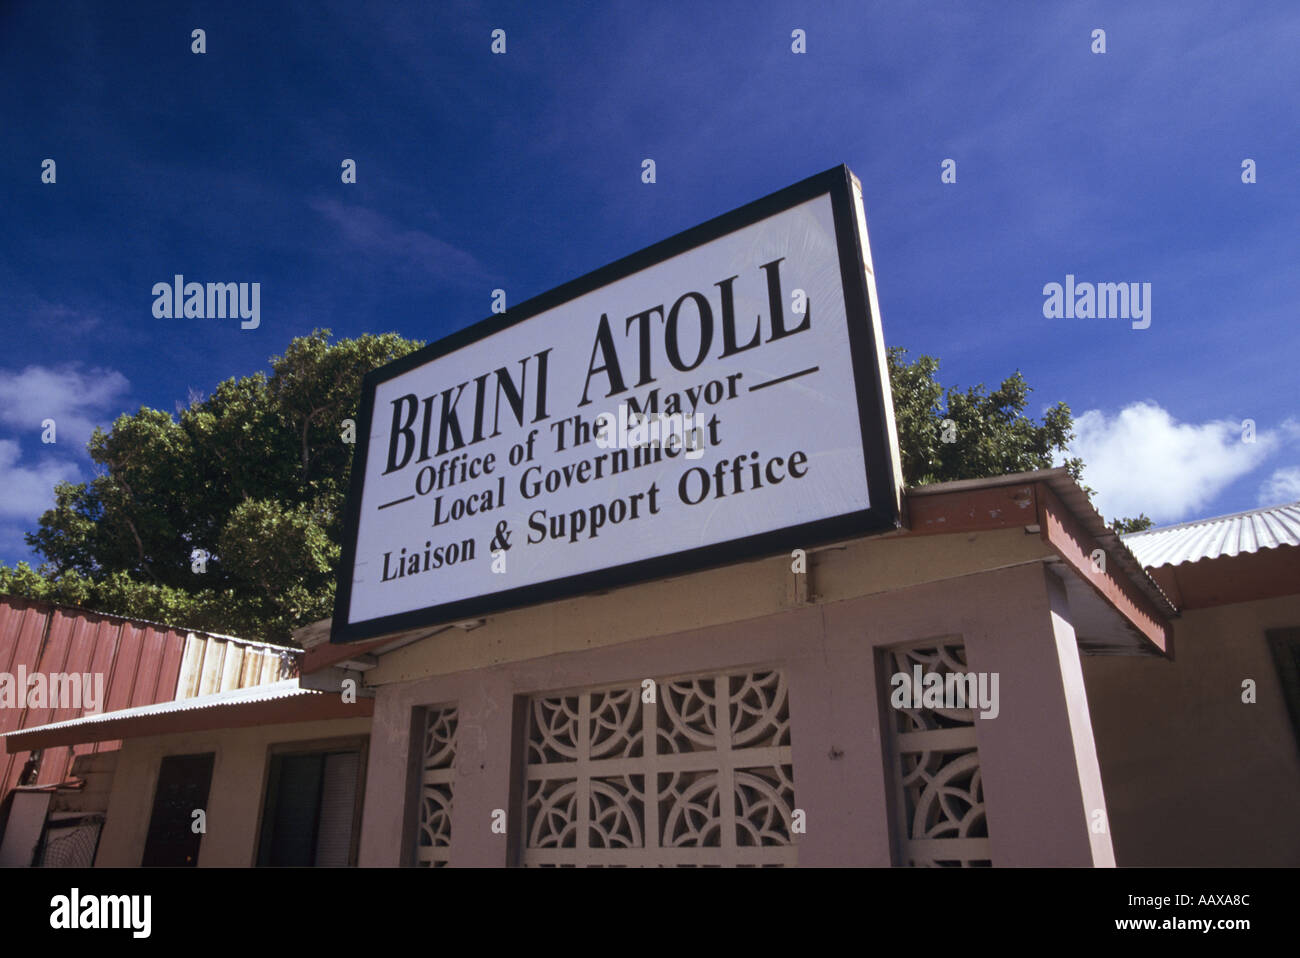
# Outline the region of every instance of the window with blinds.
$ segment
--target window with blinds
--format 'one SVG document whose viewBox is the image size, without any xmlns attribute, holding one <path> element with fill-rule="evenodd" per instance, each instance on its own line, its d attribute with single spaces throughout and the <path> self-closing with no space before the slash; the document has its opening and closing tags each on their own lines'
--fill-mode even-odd
<svg viewBox="0 0 1300 958">
<path fill-rule="evenodd" d="M 355 864 L 355 834 L 361 794 L 362 747 L 354 747 L 278 753 L 271 756 L 257 865 L 265 867 L 307 866 L 324 867 L 345 867 Z"/>
</svg>

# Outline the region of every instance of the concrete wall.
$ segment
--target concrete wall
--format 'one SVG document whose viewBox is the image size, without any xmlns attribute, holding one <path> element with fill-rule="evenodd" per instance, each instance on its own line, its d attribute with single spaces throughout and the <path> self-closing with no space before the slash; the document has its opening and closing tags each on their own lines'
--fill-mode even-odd
<svg viewBox="0 0 1300 958">
<path fill-rule="evenodd" d="M 369 717 L 297 723 L 196 733 L 182 733 L 129 739 L 123 742 L 113 780 L 106 819 L 95 867 L 137 867 L 141 863 L 162 757 L 215 751 L 213 775 L 207 808 L 207 831 L 200 845 L 199 867 L 246 867 L 254 864 L 268 765 L 268 749 L 276 744 L 367 735 L 371 729 Z"/>
<path fill-rule="evenodd" d="M 1300 744 L 1288 718 L 1277 671 L 1266 642 L 1265 629 L 1300 626 L 1300 595 L 1189 611 L 1175 622 L 1174 660 L 1106 658 L 1085 658 L 1084 669 L 1118 862 L 1122 866 L 1300 866 Z M 1242 682 L 1248 678 L 1256 682 L 1256 704 L 1242 703 Z"/>
<path fill-rule="evenodd" d="M 378 685 L 362 832 L 361 865 L 390 866 L 409 863 L 415 792 L 412 783 L 414 709 L 456 702 L 460 713 L 454 792 L 451 865 L 507 865 L 512 837 L 491 830 L 492 810 L 510 808 L 514 701 L 530 693 L 750 666 L 778 666 L 788 679 L 796 803 L 807 815 L 807 833 L 797 840 L 799 865 L 890 865 L 894 858 L 880 700 L 889 690 L 878 670 L 878 652 L 888 646 L 958 635 L 966 645 L 968 669 L 1000 673 L 1000 715 L 975 722 L 994 865 L 1113 865 L 1109 836 L 1091 834 L 1088 815 L 1103 805 L 1079 658 L 1060 582 L 1041 565 L 1042 540 L 1014 531 L 905 540 L 879 539 L 818 555 L 807 582 L 814 602 L 804 602 L 790 583 L 789 560 L 773 560 L 498 616 L 480 631 L 446 633 L 390 654 L 366 677 Z"/>
<path fill-rule="evenodd" d="M 85 783 L 81 789 L 63 789 L 55 793 L 49 810 L 55 813 L 85 813 L 106 812 L 111 796 L 111 790 L 118 758 L 118 751 L 86 753 L 75 756 L 71 774 Z"/>
<path fill-rule="evenodd" d="M 20 791 L 11 792 L 8 799 L 11 803 L 2 842 L 0 842 L 0 868 L 30 867 L 40 840 L 53 793 L 46 791 Z"/>
<path fill-rule="evenodd" d="M 450 631 L 381 656 L 379 666 L 366 674 L 366 685 L 380 685 L 620 643 L 752 619 L 767 614 L 868 595 L 886 593 L 927 582 L 949 580 L 989 570 L 1056 558 L 1039 536 L 1014 529 L 956 535 L 901 537 L 887 535 L 855 540 L 807 554 L 807 574 L 793 575 L 790 557 L 769 558 L 492 615 L 483 627 L 468 632 Z"/>
</svg>

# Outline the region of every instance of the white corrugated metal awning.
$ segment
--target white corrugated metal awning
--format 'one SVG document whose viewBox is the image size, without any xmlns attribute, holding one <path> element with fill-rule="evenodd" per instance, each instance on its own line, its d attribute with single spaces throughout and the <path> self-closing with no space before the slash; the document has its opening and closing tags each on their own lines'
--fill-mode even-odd
<svg viewBox="0 0 1300 958">
<path fill-rule="evenodd" d="M 1287 546 L 1300 546 L 1300 501 L 1291 503 L 1184 523 L 1159 529 L 1152 529 L 1123 536 L 1123 542 L 1145 567 L 1152 568 L 1166 565 L 1174 566 L 1206 559 L 1250 553 Z"/>
<path fill-rule="evenodd" d="M 297 677 L 262 685 L 108 712 L 89 714 L 72 720 L 35 727 L 15 730 L 4 735 L 19 735 L 34 732 L 83 727 L 121 720 L 221 708 L 302 696 L 318 696 L 326 693 L 300 687 Z"/>
</svg>

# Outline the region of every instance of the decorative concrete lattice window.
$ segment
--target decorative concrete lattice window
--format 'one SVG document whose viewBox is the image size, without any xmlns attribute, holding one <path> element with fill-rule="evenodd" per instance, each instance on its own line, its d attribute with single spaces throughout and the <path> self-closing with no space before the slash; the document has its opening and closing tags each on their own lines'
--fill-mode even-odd
<svg viewBox="0 0 1300 958">
<path fill-rule="evenodd" d="M 797 863 L 792 836 L 794 797 L 787 690 L 783 675 L 775 670 L 701 675 L 655 682 L 653 700 L 640 681 L 614 687 L 532 697 L 528 703 L 521 864 L 532 866 L 779 866 Z"/>
<path fill-rule="evenodd" d="M 417 865 L 421 867 L 445 867 L 450 860 L 452 833 L 452 799 L 458 717 L 456 705 L 431 708 L 427 710 L 423 753 L 421 791 L 417 837 Z"/>
<path fill-rule="evenodd" d="M 896 708 L 887 703 L 892 744 L 892 776 L 895 792 L 896 824 L 903 865 L 926 867 L 975 867 L 992 865 L 975 728 L 975 708 Z M 924 646 L 889 650 L 886 680 L 899 673 L 915 676 L 914 667 L 920 665 L 923 674 L 967 673 L 965 650 L 961 642 L 930 643 Z M 885 691 L 887 699 L 894 690 L 893 685 Z"/>
</svg>

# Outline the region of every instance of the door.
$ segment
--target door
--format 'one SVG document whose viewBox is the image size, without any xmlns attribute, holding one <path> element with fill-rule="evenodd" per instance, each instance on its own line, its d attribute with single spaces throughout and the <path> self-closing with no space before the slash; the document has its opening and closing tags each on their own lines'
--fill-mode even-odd
<svg viewBox="0 0 1300 958">
<path fill-rule="evenodd" d="M 142 863 L 146 867 L 194 867 L 197 863 L 202 835 L 194 830 L 194 810 L 206 810 L 214 763 L 215 752 L 191 755 L 167 756 L 162 761 Z"/>
</svg>

